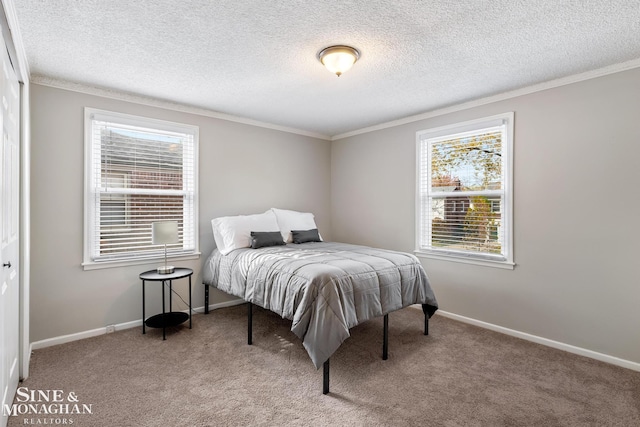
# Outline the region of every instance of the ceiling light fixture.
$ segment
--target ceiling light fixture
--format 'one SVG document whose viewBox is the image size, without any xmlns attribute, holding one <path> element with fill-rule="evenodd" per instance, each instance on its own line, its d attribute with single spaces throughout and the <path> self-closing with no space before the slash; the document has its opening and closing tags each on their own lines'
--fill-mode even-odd
<svg viewBox="0 0 640 427">
<path fill-rule="evenodd" d="M 359 59 L 360 53 L 357 49 L 349 46 L 339 45 L 335 46 L 332 46 L 325 48 L 318 53 L 318 58 L 323 65 L 331 72 L 339 76 L 352 67 L 355 62 Z"/>
</svg>

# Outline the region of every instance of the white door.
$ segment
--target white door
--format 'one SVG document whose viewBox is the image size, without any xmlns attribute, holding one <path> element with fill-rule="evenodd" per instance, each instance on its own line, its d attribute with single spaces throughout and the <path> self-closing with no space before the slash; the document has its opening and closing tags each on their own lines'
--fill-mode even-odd
<svg viewBox="0 0 640 427">
<path fill-rule="evenodd" d="M 0 390 L 2 398 L 2 408 L 11 404 L 17 387 L 19 376 L 19 220 L 19 132 L 20 118 L 19 99 L 20 87 L 8 56 L 4 41 L 0 35 L 0 69 L 0 127 L 2 131 L 2 147 L 0 151 L 0 260 L 2 267 L 0 274 L 0 350 L 1 357 Z M 1 411 L 0 426 L 5 426 L 8 420 L 3 410 Z"/>
</svg>

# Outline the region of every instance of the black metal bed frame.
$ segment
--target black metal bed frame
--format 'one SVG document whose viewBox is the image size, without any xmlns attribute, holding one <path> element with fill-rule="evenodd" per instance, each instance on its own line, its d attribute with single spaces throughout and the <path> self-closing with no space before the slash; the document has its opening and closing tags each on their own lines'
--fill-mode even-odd
<svg viewBox="0 0 640 427">
<path fill-rule="evenodd" d="M 383 342 L 382 359 L 387 361 L 388 357 L 388 314 L 385 314 L 383 320 Z M 252 329 L 253 307 L 253 303 L 247 302 L 248 309 L 247 313 L 248 317 L 247 330 L 247 344 L 252 346 Z M 323 394 L 329 394 L 329 385 L 330 359 L 327 359 L 323 365 Z M 428 335 L 429 310 L 427 304 L 422 304 L 422 308 L 424 315 L 424 335 Z M 209 285 L 205 284 L 205 298 L 204 313 L 209 314 Z"/>
</svg>

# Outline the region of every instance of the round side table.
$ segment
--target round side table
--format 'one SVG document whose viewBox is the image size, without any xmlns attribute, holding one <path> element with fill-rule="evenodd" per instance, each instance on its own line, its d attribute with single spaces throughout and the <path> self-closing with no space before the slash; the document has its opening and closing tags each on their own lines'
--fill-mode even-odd
<svg viewBox="0 0 640 427">
<path fill-rule="evenodd" d="M 155 269 L 141 273 L 139 276 L 142 281 L 142 316 L 143 320 L 142 329 L 143 334 L 147 333 L 144 327 L 163 328 L 163 340 L 166 340 L 166 327 L 176 326 L 189 319 L 189 328 L 192 328 L 192 318 L 191 278 L 193 273 L 193 269 L 176 267 L 173 273 L 163 274 L 158 273 Z M 145 316 L 145 289 L 147 281 L 152 282 L 158 282 L 162 284 L 162 313 L 152 316 L 147 319 Z M 172 281 L 184 278 L 189 278 L 189 313 L 177 312 L 172 311 Z M 169 312 L 166 311 L 165 296 L 165 285 L 168 281 L 169 287 Z"/>
</svg>

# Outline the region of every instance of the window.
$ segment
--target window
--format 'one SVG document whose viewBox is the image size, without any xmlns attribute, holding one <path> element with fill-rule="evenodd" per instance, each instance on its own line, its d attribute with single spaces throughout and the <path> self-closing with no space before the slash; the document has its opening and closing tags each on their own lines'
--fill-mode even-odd
<svg viewBox="0 0 640 427">
<path fill-rule="evenodd" d="M 417 132 L 417 235 L 416 254 L 424 256 L 513 269 L 512 233 L 512 174 L 513 112 L 445 127 Z"/>
<path fill-rule="evenodd" d="M 197 222 L 197 173 L 198 127 L 86 108 L 85 113 L 85 244 L 84 264 L 85 269 L 116 265 L 133 261 L 139 262 L 164 256 L 164 246 L 152 245 L 151 224 L 156 221 L 175 220 L 179 226 L 179 243 L 167 246 L 168 256 L 182 256 L 197 255 L 198 247 L 196 226 Z"/>
</svg>

